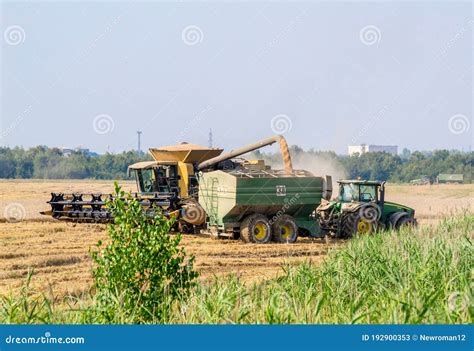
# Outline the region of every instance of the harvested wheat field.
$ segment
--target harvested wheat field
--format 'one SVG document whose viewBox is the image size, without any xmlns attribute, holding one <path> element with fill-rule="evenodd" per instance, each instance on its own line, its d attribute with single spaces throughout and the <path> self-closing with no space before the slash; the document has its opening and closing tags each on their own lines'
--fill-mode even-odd
<svg viewBox="0 0 474 351">
<path fill-rule="evenodd" d="M 76 224 L 56 221 L 40 215 L 39 211 L 48 209 L 46 202 L 50 197 L 50 192 L 111 192 L 113 188 L 112 181 L 0 181 L 0 293 L 21 286 L 29 270 L 33 268 L 35 273 L 32 284 L 42 289 L 52 288 L 56 294 L 78 294 L 90 288 L 92 280 L 89 250 L 94 247 L 98 240 L 106 238 L 105 225 L 93 224 Z M 296 244 L 287 245 L 283 244 L 253 245 L 225 239 L 215 239 L 202 235 L 184 235 L 182 244 L 188 252 L 196 256 L 196 267 L 201 273 L 202 279 L 229 273 L 236 273 L 247 281 L 256 281 L 273 277 L 281 273 L 283 263 L 292 264 L 308 260 L 319 263 L 330 249 L 335 249 L 344 242 L 324 242 L 318 239 L 310 239 L 300 238 Z M 387 201 L 399 202 L 415 208 L 420 226 L 436 222 L 439 218 L 460 209 L 468 209 L 474 212 L 474 185 L 440 185 L 424 186 L 391 185 L 387 186 Z M 15 223 L 11 223 L 5 219 L 5 213 L 13 210 L 20 211 L 25 220 Z M 134 190 L 135 182 L 122 182 L 124 190 Z"/>
</svg>

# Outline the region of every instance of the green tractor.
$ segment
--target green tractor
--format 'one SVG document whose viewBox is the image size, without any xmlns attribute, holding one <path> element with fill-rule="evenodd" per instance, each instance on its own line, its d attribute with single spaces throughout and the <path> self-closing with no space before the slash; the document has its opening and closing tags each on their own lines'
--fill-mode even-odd
<svg viewBox="0 0 474 351">
<path fill-rule="evenodd" d="M 335 200 L 329 201 L 322 199 L 321 203 L 316 210 L 319 220 L 320 227 L 323 234 L 339 238 L 349 238 L 357 234 L 370 234 L 380 229 L 391 228 L 398 229 L 403 226 L 410 225 L 416 225 L 415 213 L 414 209 L 398 204 L 385 201 L 385 182 L 362 180 L 342 180 L 337 182 L 339 183 L 339 195 Z"/>
</svg>

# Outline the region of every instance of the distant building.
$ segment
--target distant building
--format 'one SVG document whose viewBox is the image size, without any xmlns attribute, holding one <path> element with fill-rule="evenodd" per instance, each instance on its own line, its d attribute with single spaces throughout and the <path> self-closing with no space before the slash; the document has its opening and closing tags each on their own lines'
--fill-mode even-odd
<svg viewBox="0 0 474 351">
<path fill-rule="evenodd" d="M 74 153 L 74 149 L 69 148 L 65 148 L 63 147 L 58 149 L 62 150 L 61 151 L 63 155 L 63 156 L 68 157 L 73 153 Z"/>
<path fill-rule="evenodd" d="M 398 154 L 398 146 L 394 145 L 372 145 L 363 144 L 359 145 L 349 145 L 348 148 L 348 153 L 349 155 L 353 155 L 357 153 L 361 155 L 362 154 L 369 152 L 384 152 L 396 155 Z"/>
<path fill-rule="evenodd" d="M 63 156 L 68 157 L 72 155 L 74 153 L 78 153 L 76 152 L 82 153 L 89 156 L 97 156 L 99 155 L 95 152 L 91 152 L 90 149 L 78 147 L 74 148 L 70 148 L 62 147 L 60 149 L 63 155 Z"/>
</svg>

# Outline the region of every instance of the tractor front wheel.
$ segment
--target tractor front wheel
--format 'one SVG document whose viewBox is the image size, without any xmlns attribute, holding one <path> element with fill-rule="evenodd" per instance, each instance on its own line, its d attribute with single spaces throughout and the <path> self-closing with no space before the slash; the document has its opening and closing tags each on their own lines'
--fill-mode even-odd
<svg viewBox="0 0 474 351">
<path fill-rule="evenodd" d="M 413 217 L 405 216 L 401 218 L 400 218 L 396 224 L 396 229 L 400 229 L 403 227 L 409 226 L 413 227 L 417 224 L 415 219 Z"/>
<path fill-rule="evenodd" d="M 298 228 L 295 221 L 293 217 L 288 215 L 283 215 L 275 221 L 272 226 L 272 230 L 273 240 L 278 243 L 293 243 L 297 240 L 298 234 Z"/>
<path fill-rule="evenodd" d="M 272 236 L 270 224 L 268 220 L 264 215 L 260 214 L 254 214 L 245 218 L 242 222 L 240 228 L 240 236 L 243 241 L 249 243 L 257 243 L 262 244 L 270 242 Z"/>
<path fill-rule="evenodd" d="M 416 219 L 403 212 L 396 212 L 389 217 L 389 223 L 391 227 L 397 230 L 398 230 L 402 227 L 407 226 L 416 226 L 417 224 Z"/>
</svg>

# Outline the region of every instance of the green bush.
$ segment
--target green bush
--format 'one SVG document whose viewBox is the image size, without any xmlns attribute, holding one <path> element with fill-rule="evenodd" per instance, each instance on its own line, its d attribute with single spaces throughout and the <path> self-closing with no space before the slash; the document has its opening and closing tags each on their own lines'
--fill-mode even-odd
<svg viewBox="0 0 474 351">
<path fill-rule="evenodd" d="M 165 218 L 157 207 L 154 218 L 150 218 L 143 210 L 138 201 L 129 194 L 126 196 L 119 186 L 115 184 L 115 199 L 108 204 L 115 221 L 108 226 L 108 234 L 111 242 L 104 248 L 102 242 L 98 242 L 98 250 L 92 252 L 92 258 L 96 265 L 93 271 L 95 282 L 96 295 L 99 312 L 107 322 L 114 322 L 117 308 L 133 317 L 132 320 L 138 323 L 150 321 L 165 322 L 169 316 L 170 309 L 176 300 L 184 301 L 188 296 L 198 274 L 193 269 L 194 257 L 188 258 L 183 248 L 178 247 L 182 236 L 169 234 L 174 221 Z"/>
</svg>

